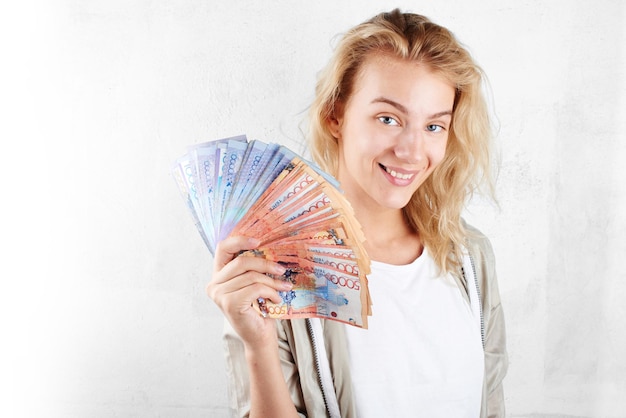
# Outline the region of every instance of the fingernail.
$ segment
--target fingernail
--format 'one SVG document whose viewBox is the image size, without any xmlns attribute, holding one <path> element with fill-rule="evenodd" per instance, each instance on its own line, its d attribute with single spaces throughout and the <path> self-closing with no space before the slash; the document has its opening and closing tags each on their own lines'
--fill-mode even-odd
<svg viewBox="0 0 626 418">
<path fill-rule="evenodd" d="M 249 237 L 248 240 L 249 245 L 253 247 L 255 247 L 259 246 L 261 242 L 259 239 L 251 237 Z"/>
<path fill-rule="evenodd" d="M 273 270 L 275 274 L 282 275 L 286 272 L 286 268 L 283 266 L 279 264 L 276 264 L 273 266 Z"/>
<path fill-rule="evenodd" d="M 289 281 L 284 281 L 286 282 L 282 282 L 281 287 L 282 289 L 287 290 L 291 290 L 293 288 L 293 284 Z"/>
</svg>

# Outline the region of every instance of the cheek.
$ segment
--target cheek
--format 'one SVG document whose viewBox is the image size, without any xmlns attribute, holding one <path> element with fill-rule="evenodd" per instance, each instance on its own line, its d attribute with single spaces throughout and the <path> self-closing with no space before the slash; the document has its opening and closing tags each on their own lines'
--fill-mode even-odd
<svg viewBox="0 0 626 418">
<path fill-rule="evenodd" d="M 439 155 L 437 157 L 437 165 L 441 164 L 445 158 L 446 157 L 445 148 L 439 153 Z"/>
<path fill-rule="evenodd" d="M 442 143 L 437 146 L 433 151 L 433 155 L 432 160 L 435 166 L 439 165 L 445 158 L 446 157 L 447 143 L 447 139 L 446 141 L 442 141 Z"/>
</svg>

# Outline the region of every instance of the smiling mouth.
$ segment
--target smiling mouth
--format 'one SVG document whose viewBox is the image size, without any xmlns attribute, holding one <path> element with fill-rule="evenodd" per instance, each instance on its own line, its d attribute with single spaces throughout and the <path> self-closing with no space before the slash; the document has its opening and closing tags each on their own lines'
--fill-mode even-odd
<svg viewBox="0 0 626 418">
<path fill-rule="evenodd" d="M 409 180 L 413 178 L 415 174 L 414 173 L 408 174 L 396 172 L 395 170 L 390 169 L 385 166 L 381 164 L 378 165 L 390 175 L 395 178 L 403 180 Z"/>
</svg>

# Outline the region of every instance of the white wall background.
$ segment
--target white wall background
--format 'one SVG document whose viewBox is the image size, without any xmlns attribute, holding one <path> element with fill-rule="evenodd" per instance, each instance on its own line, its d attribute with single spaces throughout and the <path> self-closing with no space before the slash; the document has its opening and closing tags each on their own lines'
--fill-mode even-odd
<svg viewBox="0 0 626 418">
<path fill-rule="evenodd" d="M 500 126 L 501 171 L 498 188 L 501 209 L 478 200 L 467 217 L 491 237 L 498 259 L 501 290 L 508 326 L 510 371 L 506 379 L 507 406 L 510 417 L 626 417 L 626 268 L 626 191 L 623 165 L 626 160 L 626 61 L 625 10 L 622 0 L 426 1 L 240 1 L 68 0 L 57 2 L 17 2 L 0 10 L 1 76 L 2 241 L 0 318 L 2 325 L 0 415 L 10 417 L 227 417 L 220 313 L 204 293 L 212 263 L 169 176 L 169 166 L 189 144 L 242 133 L 267 141 L 279 141 L 300 151 L 299 122 L 311 98 L 315 76 L 330 54 L 332 37 L 380 11 L 397 6 L 426 15 L 451 28 L 469 47 L 489 75 Z"/>
</svg>

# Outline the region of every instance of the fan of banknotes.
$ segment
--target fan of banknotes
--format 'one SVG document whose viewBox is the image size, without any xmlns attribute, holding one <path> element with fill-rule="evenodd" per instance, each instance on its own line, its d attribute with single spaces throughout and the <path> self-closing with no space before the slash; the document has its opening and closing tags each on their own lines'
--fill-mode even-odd
<svg viewBox="0 0 626 418">
<path fill-rule="evenodd" d="M 335 320 L 366 328 L 371 306 L 366 276 L 370 271 L 370 260 L 362 244 L 364 236 L 350 205 L 341 192 L 335 179 L 285 147 L 240 136 L 198 144 L 190 147 L 185 155 L 177 160 L 173 168 L 173 175 L 188 206 L 202 238 L 213 255 L 218 242 L 229 236 L 240 235 L 257 238 L 262 242 L 259 247 L 238 255 L 261 257 L 280 263 L 287 269 L 284 275 L 271 277 L 292 282 L 293 290 L 280 293 L 283 302 L 273 303 L 259 298 L 257 308 L 264 315 L 281 319 L 315 317 Z"/>
</svg>

